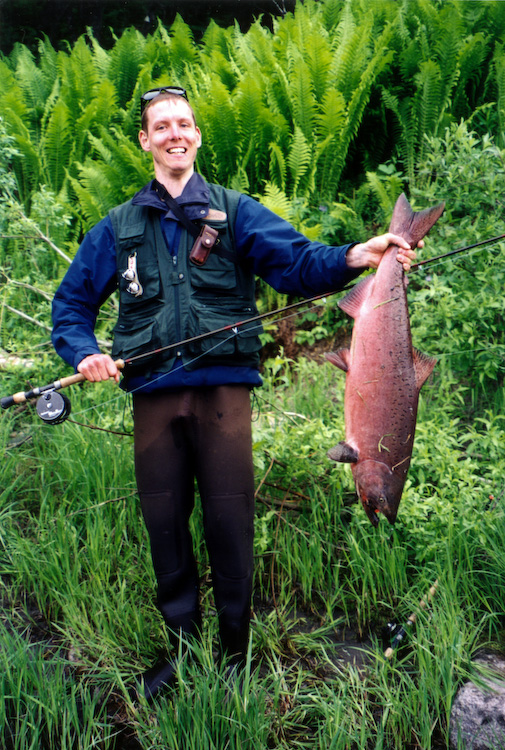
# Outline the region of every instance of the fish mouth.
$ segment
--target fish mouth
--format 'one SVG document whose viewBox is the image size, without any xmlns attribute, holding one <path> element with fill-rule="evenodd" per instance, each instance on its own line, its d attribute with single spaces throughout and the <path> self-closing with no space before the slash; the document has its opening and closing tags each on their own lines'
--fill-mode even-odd
<svg viewBox="0 0 505 750">
<path fill-rule="evenodd" d="M 379 524 L 379 513 L 383 514 L 392 526 L 396 521 L 397 511 L 390 507 L 386 497 L 380 497 L 377 499 L 369 500 L 363 497 L 361 497 L 362 503 L 367 516 L 374 527 L 377 528 Z"/>
</svg>

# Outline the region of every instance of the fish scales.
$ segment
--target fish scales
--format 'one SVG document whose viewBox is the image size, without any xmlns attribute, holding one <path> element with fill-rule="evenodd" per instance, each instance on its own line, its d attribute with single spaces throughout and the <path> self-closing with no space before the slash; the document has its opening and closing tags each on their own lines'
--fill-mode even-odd
<svg viewBox="0 0 505 750">
<path fill-rule="evenodd" d="M 414 439 L 419 391 L 437 361 L 413 349 L 406 292 L 407 282 L 402 266 L 396 259 L 398 248 L 392 245 L 383 255 L 376 273 L 359 282 L 338 305 L 355 320 L 350 348 L 326 355 L 329 361 L 346 372 L 345 407 L 346 439 L 327 453 L 333 460 L 351 463 L 357 493 L 369 518 L 374 525 L 378 524 L 377 513 L 382 512 L 390 523 L 394 523 L 410 463 Z M 414 248 L 443 212 L 444 204 L 419 212 L 413 211 L 403 193 L 396 203 L 389 231 L 405 238 Z"/>
</svg>

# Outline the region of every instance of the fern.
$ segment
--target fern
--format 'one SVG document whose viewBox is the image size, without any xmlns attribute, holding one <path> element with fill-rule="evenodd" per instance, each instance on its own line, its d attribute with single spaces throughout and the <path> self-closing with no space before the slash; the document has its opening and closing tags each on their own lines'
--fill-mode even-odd
<svg viewBox="0 0 505 750">
<path fill-rule="evenodd" d="M 45 101 L 53 85 L 48 83 L 42 71 L 35 63 L 33 54 L 27 48 L 16 44 L 13 55 L 16 62 L 15 67 L 16 80 L 23 93 L 23 97 L 29 108 L 32 120 L 35 123 L 42 113 Z"/>
<path fill-rule="evenodd" d="M 65 102 L 59 100 L 54 107 L 48 121 L 47 126 L 41 138 L 40 147 L 45 181 L 56 194 L 62 189 L 65 176 L 65 170 L 71 150 L 71 132 L 69 124 L 69 111 Z"/>
<path fill-rule="evenodd" d="M 303 177 L 307 174 L 308 168 L 312 159 L 312 151 L 302 131 L 299 127 L 295 126 L 295 129 L 289 154 L 287 159 L 287 163 L 292 181 L 292 194 L 296 196 L 299 184 Z"/>
<path fill-rule="evenodd" d="M 198 58 L 197 51 L 194 44 L 192 32 L 189 27 L 183 20 L 181 16 L 177 14 L 176 18 L 170 29 L 170 36 L 171 40 L 170 49 L 170 57 L 172 68 L 176 75 L 177 80 L 183 75 L 185 67 L 196 63 Z"/>
<path fill-rule="evenodd" d="M 334 88 L 327 91 L 322 103 L 322 113 L 317 116 L 316 131 L 318 137 L 317 158 L 317 182 L 321 196 L 333 199 L 337 190 L 346 155 L 341 147 L 341 134 L 345 124 L 347 114 L 344 96 Z"/>
<path fill-rule="evenodd" d="M 285 156 L 282 150 L 277 143 L 270 143 L 270 157 L 269 174 L 274 185 L 279 189 L 285 191 L 286 181 L 287 165 Z"/>
<path fill-rule="evenodd" d="M 308 140 L 312 136 L 316 114 L 316 102 L 312 87 L 310 74 L 306 61 L 299 59 L 297 54 L 293 55 L 291 48 L 290 51 L 289 89 L 292 103 L 291 107 L 293 114 L 293 121 L 295 128 L 299 128 Z"/>
<path fill-rule="evenodd" d="M 501 143 L 505 146 L 505 138 L 504 134 L 505 130 L 505 52 L 502 45 L 497 45 L 493 61 L 493 65 L 495 73 L 497 96 L 496 107 L 498 119 Z"/>
<path fill-rule="evenodd" d="M 293 212 L 292 205 L 287 195 L 279 188 L 275 185 L 267 181 L 262 195 L 255 196 L 264 206 L 287 221 L 291 221 Z"/>
<path fill-rule="evenodd" d="M 99 74 L 95 67 L 93 55 L 84 38 L 80 37 L 75 44 L 69 55 L 58 55 L 58 71 L 62 92 L 72 116 L 77 117 L 85 106 L 93 99 L 94 92 L 99 80 Z"/>
<path fill-rule="evenodd" d="M 214 81 L 207 75 L 199 80 L 199 89 L 194 103 L 198 121 L 202 131 L 202 145 L 198 159 L 199 164 L 206 164 L 205 174 L 211 180 L 227 182 L 228 178 L 236 172 L 239 160 L 240 146 L 240 135 L 238 127 L 238 121 L 239 114 L 230 97 L 230 93 L 224 84 L 218 81 Z"/>
<path fill-rule="evenodd" d="M 110 64 L 108 74 L 109 78 L 114 82 L 117 91 L 119 102 L 123 104 L 130 100 L 133 93 L 143 60 L 143 56 L 145 43 L 145 38 L 138 32 L 134 29 L 130 28 L 125 30 L 119 40 L 118 39 L 110 53 Z"/>
</svg>

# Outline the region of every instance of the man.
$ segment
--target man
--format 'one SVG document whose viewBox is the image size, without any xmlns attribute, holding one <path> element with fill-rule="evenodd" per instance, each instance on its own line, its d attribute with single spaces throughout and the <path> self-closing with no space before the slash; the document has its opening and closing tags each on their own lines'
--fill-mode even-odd
<svg viewBox="0 0 505 750">
<path fill-rule="evenodd" d="M 142 511 L 150 537 L 152 559 L 157 579 L 157 603 L 167 625 L 175 655 L 181 638 L 197 637 L 201 627 L 198 590 L 199 581 L 188 524 L 194 502 L 194 481 L 196 477 L 202 505 L 205 537 L 211 568 L 214 597 L 219 619 L 220 649 L 231 665 L 243 665 L 247 648 L 252 587 L 254 495 L 249 390 L 262 383 L 258 372 L 260 342 L 254 325 L 245 325 L 151 355 L 152 351 L 245 320 L 255 314 L 254 277 L 259 275 L 280 292 L 309 296 L 340 288 L 368 267 L 376 267 L 389 244 L 399 246 L 398 259 L 407 271 L 416 254 L 401 237 L 386 234 L 363 243 L 331 247 L 308 241 L 287 223 L 249 197 L 205 182 L 193 169 L 202 136 L 183 89 L 167 86 L 147 92 L 142 98 L 144 108 L 139 139 L 142 149 L 152 155 L 155 179 L 136 194 L 132 200 L 115 209 L 87 234 L 53 301 L 53 342 L 59 354 L 92 382 L 121 377 L 113 358 L 136 358 L 125 370 L 122 386 L 133 394 L 135 470 Z M 111 356 L 100 353 L 93 331 L 100 304 L 119 286 L 120 309 Z M 173 678 L 176 663 L 169 657 L 143 674 L 143 688 L 148 699 Z M 203 239 L 194 239 L 202 224 L 209 228 Z M 201 255 L 206 240 L 213 248 Z"/>
</svg>

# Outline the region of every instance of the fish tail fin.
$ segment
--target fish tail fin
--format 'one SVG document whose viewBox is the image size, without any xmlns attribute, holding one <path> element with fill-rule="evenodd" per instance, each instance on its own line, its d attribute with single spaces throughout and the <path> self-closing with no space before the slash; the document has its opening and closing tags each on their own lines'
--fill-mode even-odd
<svg viewBox="0 0 505 750">
<path fill-rule="evenodd" d="M 442 202 L 435 206 L 421 211 L 414 211 L 404 193 L 402 193 L 397 200 L 393 213 L 389 231 L 393 233 L 402 236 L 413 248 L 424 237 L 440 217 L 445 209 L 445 202 Z"/>
</svg>

